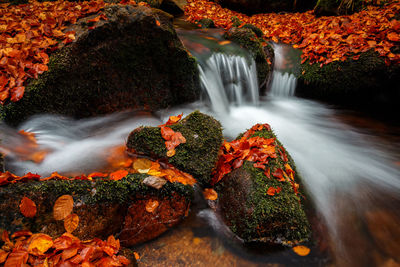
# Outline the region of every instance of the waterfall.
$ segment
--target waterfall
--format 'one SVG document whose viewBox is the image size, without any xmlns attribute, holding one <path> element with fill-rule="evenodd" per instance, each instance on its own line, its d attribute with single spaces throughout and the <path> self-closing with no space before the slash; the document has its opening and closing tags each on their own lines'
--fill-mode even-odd
<svg viewBox="0 0 400 267">
<path fill-rule="evenodd" d="M 222 53 L 213 53 L 209 58 L 199 65 L 200 79 L 203 89 L 207 95 L 213 110 L 218 113 L 225 113 L 229 112 L 229 106 L 233 104 L 241 106 L 245 103 L 257 104 L 259 98 L 258 85 L 255 61 L 251 58 L 246 58 L 241 56 Z"/>
<path fill-rule="evenodd" d="M 273 44 L 275 55 L 274 68 L 272 76 L 272 81 L 269 92 L 271 96 L 278 97 L 292 97 L 295 93 L 295 89 L 297 85 L 297 79 L 293 72 L 293 65 L 288 64 L 290 60 L 287 55 L 287 50 L 290 49 L 288 46 L 279 44 Z"/>
</svg>

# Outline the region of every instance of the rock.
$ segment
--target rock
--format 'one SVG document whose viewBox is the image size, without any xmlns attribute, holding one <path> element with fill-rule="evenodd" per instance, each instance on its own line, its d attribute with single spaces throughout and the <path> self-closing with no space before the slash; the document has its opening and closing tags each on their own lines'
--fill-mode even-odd
<svg viewBox="0 0 400 267">
<path fill-rule="evenodd" d="M 306 0 L 253 0 L 213 0 L 222 6 L 239 12 L 248 14 L 263 13 L 278 12 L 285 11 L 289 12 L 298 11 L 302 11 L 312 9 L 316 3 L 314 1 Z"/>
<path fill-rule="evenodd" d="M 162 4 L 163 0 L 138 0 L 137 3 L 144 2 L 148 4 L 153 8 L 160 8 L 161 4 Z"/>
<path fill-rule="evenodd" d="M 163 0 L 159 8 L 160 9 L 166 12 L 175 16 L 176 17 L 180 16 L 184 14 L 184 5 L 186 5 L 186 1 L 178 0 Z"/>
<path fill-rule="evenodd" d="M 335 0 L 318 0 L 314 8 L 314 12 L 316 16 L 322 16 L 341 15 L 345 15 L 360 11 L 362 9 L 363 5 L 362 1 L 356 0 L 350 1 L 352 0 L 343 0 L 339 1 Z"/>
<path fill-rule="evenodd" d="M 202 28 L 216 28 L 213 20 L 208 18 L 204 18 L 202 19 L 197 22 L 201 27 Z"/>
<path fill-rule="evenodd" d="M 192 187 L 178 183 L 168 183 L 158 190 L 143 184 L 143 180 L 148 176 L 144 174 L 131 174 L 121 180 L 117 181 L 97 179 L 92 181 L 84 180 L 57 180 L 21 182 L 0 187 L 0 227 L 11 232 L 27 228 L 33 232 L 41 232 L 56 237 L 65 232 L 63 221 L 56 221 L 53 217 L 53 206 L 58 197 L 68 194 L 73 196 L 74 202 L 73 212 L 79 216 L 79 226 L 71 233 L 83 240 L 91 239 L 95 237 L 104 239 L 111 235 L 118 235 L 123 246 L 131 246 L 151 239 L 159 235 L 178 223 L 187 215 L 193 192 Z M 24 195 L 34 201 L 37 207 L 37 212 L 35 218 L 25 218 L 19 210 L 19 204 Z M 150 201 L 157 201 L 159 205 L 149 213 L 146 204 Z"/>
<path fill-rule="evenodd" d="M 143 184 L 147 185 L 148 186 L 152 187 L 156 189 L 161 189 L 167 182 L 166 180 L 160 177 L 152 176 L 148 176 L 143 180 Z"/>
<path fill-rule="evenodd" d="M 264 48 L 273 51 L 273 48 L 269 44 L 265 43 L 263 39 L 256 36 L 257 32 L 262 34 L 262 31 L 256 27 L 253 25 L 249 26 L 250 24 L 245 28 L 240 28 L 234 27 L 224 34 L 224 38 L 232 41 L 238 44 L 242 47 L 248 50 L 253 57 L 256 63 L 258 82 L 260 86 L 266 84 L 272 72 L 273 53 L 269 53 L 268 57 L 264 50 Z M 260 31 L 254 29 L 256 28 Z M 263 43 L 265 45 L 263 48 Z"/>
<path fill-rule="evenodd" d="M 159 127 L 141 127 L 136 129 L 128 136 L 127 147 L 135 151 L 135 153 L 147 155 L 157 159 L 161 158 L 166 160 L 177 168 L 192 175 L 197 180 L 202 184 L 208 184 L 211 177 L 211 173 L 214 168 L 217 161 L 219 149 L 223 139 L 221 126 L 219 122 L 213 118 L 198 111 L 195 111 L 176 124 L 168 126 L 173 130 L 182 134 L 186 139 L 186 143 L 180 144 L 175 148 L 176 152 L 174 156 L 167 158 L 167 150 Z"/>
<path fill-rule="evenodd" d="M 108 113 L 126 109 L 142 109 L 153 111 L 173 105 L 180 104 L 198 99 L 200 92 L 200 87 L 196 63 L 194 58 L 189 55 L 178 38 L 171 22 L 173 17 L 160 10 L 137 6 L 110 5 L 104 12 L 108 18 L 108 21 L 101 20 L 95 24 L 96 28 L 92 30 L 88 30 L 87 18 L 82 19 L 68 29 L 76 31 L 76 40 L 51 55 L 48 71 L 35 80 L 29 81 L 23 99 L 15 103 L 10 103 L 1 109 L 2 116 L 7 123 L 17 124 L 32 115 L 40 113 L 57 113 L 79 118 Z"/>
<path fill-rule="evenodd" d="M 268 163 L 265 168 L 270 170 L 270 179 L 264 174 L 265 170 L 253 166 L 254 162 L 245 160 L 242 166 L 233 170 L 229 173 L 223 176 L 222 180 L 215 185 L 215 189 L 218 193 L 217 206 L 217 210 L 226 224 L 235 234 L 246 242 L 260 242 L 277 245 L 283 245 L 294 244 L 300 242 L 307 241 L 310 235 L 310 227 L 304 210 L 301 203 L 300 194 L 295 192 L 300 178 L 296 170 L 293 161 L 287 153 L 287 162 L 282 154 L 278 155 L 278 151 L 276 150 L 277 158 L 268 158 Z M 275 135 L 269 130 L 263 129 L 256 132 L 249 137 L 275 138 L 274 145 L 276 149 L 281 146 L 280 142 L 276 140 Z M 286 176 L 284 180 L 280 181 L 274 176 L 279 167 L 284 172 Z M 294 171 L 294 176 L 292 181 L 287 174 L 286 164 L 289 164 Z M 269 193 L 272 187 L 281 191 Z M 281 152 L 284 147 L 280 148 Z"/>
<path fill-rule="evenodd" d="M 386 65 L 384 58 L 379 56 L 377 52 L 370 50 L 361 54 L 358 60 L 355 60 L 350 57 L 344 61 L 336 61 L 320 67 L 318 63 L 310 65 L 308 61 L 302 64 L 296 92 L 299 96 L 322 100 L 326 101 L 333 104 L 338 104 L 355 108 L 360 108 L 373 113 L 392 114 L 397 114 L 397 100 L 400 96 L 400 90 L 398 90 L 398 84 L 400 84 L 400 64 Z"/>
</svg>

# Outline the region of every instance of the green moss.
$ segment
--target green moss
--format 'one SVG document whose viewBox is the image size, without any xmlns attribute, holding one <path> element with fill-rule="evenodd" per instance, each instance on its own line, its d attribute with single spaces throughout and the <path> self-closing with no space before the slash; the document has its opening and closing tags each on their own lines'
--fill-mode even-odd
<svg viewBox="0 0 400 267">
<path fill-rule="evenodd" d="M 200 183 L 207 184 L 210 179 L 211 173 L 216 163 L 219 149 L 222 142 L 222 132 L 220 123 L 211 117 L 202 113 L 195 111 L 178 123 L 170 126 L 175 132 L 181 132 L 186 139 L 186 143 L 181 144 L 176 147 L 176 154 L 167 160 L 179 169 L 193 175 Z M 162 137 L 160 128 L 156 127 L 143 127 L 132 133 L 128 139 L 127 146 L 140 153 L 150 155 L 156 158 L 167 158 L 166 153 L 165 141 Z"/>
<path fill-rule="evenodd" d="M 269 75 L 272 70 L 270 66 L 267 62 L 267 58 L 264 52 L 264 49 L 262 45 L 263 40 L 258 38 L 256 34 L 251 28 L 233 28 L 228 32 L 224 34 L 224 38 L 232 41 L 238 44 L 242 47 L 248 50 L 254 59 L 256 63 L 257 73 L 259 85 L 261 85 L 264 81 Z"/>
<path fill-rule="evenodd" d="M 215 25 L 213 20 L 208 18 L 204 18 L 202 19 L 197 22 L 201 27 L 202 28 L 215 28 Z"/>
<path fill-rule="evenodd" d="M 301 96 L 315 98 L 328 101 L 332 103 L 351 105 L 355 107 L 362 105 L 367 107 L 373 104 L 378 105 L 382 108 L 388 108 L 394 104 L 394 99 L 398 99 L 400 92 L 397 88 L 400 81 L 400 68 L 398 64 L 394 64 L 387 66 L 383 57 L 380 57 L 378 53 L 372 50 L 360 54 L 359 60 L 353 59 L 350 55 L 346 61 L 336 61 L 320 67 L 318 63 L 310 65 L 308 61 L 302 64 L 299 79 L 298 87 L 296 93 Z"/>
<path fill-rule="evenodd" d="M 224 212 L 225 219 L 232 231 L 242 238 L 247 242 L 255 241 L 272 242 L 288 241 L 295 242 L 303 241 L 308 239 L 310 235 L 310 227 L 306 215 L 300 202 L 301 200 L 294 190 L 289 182 L 281 182 L 274 178 L 270 179 L 264 175 L 264 171 L 254 167 L 252 162 L 246 161 L 241 167 L 223 179 L 216 187 L 220 199 L 226 201 L 231 198 L 224 199 L 224 194 L 235 195 L 243 201 L 240 205 L 246 205 L 246 207 L 233 207 Z M 286 164 L 281 157 L 274 159 L 269 159 L 267 166 L 272 171 L 278 168 L 285 169 L 284 165 Z M 265 129 L 254 133 L 252 137 L 258 136 L 265 138 L 276 138 L 273 132 Z M 295 181 L 300 184 L 300 177 L 295 168 L 292 158 L 287 153 L 290 165 L 295 172 Z M 283 190 L 273 196 L 268 195 L 267 192 L 270 187 L 279 187 Z M 246 176 L 247 174 L 251 182 L 246 182 Z M 278 146 L 283 146 L 280 142 L 276 141 Z M 229 207 L 229 203 L 222 204 Z M 236 178 L 236 182 L 231 180 Z"/>
</svg>

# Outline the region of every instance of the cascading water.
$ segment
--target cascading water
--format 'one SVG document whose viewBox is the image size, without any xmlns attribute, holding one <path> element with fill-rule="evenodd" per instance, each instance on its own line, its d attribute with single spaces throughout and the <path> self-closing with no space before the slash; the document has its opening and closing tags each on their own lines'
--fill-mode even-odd
<svg viewBox="0 0 400 267">
<path fill-rule="evenodd" d="M 317 210 L 321 215 L 328 229 L 324 234 L 330 237 L 329 245 L 335 256 L 338 266 L 373 266 L 399 260 L 398 245 L 399 235 L 400 171 L 394 163 L 400 161 L 388 151 L 396 147 L 396 143 L 386 143 L 370 134 L 341 122 L 338 117 L 337 112 L 313 101 L 290 97 L 294 92 L 295 84 L 290 75 L 275 75 L 271 88 L 271 98 L 258 100 L 255 64 L 239 51 L 239 55 L 221 52 L 227 45 L 219 45 L 219 52 L 213 53 L 210 45 L 205 56 L 200 56 L 198 50 L 191 49 L 191 53 L 196 56 L 200 64 L 201 81 L 207 95 L 203 101 L 168 110 L 160 111 L 157 118 L 148 115 L 143 116 L 133 113 L 116 114 L 104 117 L 77 121 L 66 118 L 47 115 L 33 118 L 21 125 L 19 129 L 25 129 L 35 133 L 40 147 L 50 151 L 42 163 L 9 160 L 7 167 L 20 174 L 30 171 L 45 175 L 55 171 L 65 174 L 96 170 L 105 160 L 104 155 L 113 146 L 124 144 L 129 131 L 140 125 L 158 125 L 169 116 L 181 113 L 187 114 L 196 109 L 214 116 L 222 123 L 225 136 L 230 139 L 257 123 L 269 123 L 281 141 L 293 157 L 302 176 L 304 184 Z M 16 130 L 2 125 L 0 138 L 9 156 L 18 158 L 18 152 L 15 148 L 18 140 L 14 138 Z M 215 34 L 201 39 L 203 44 L 213 38 L 213 45 L 221 41 Z M 248 266 L 259 266 L 249 255 L 249 260 L 244 264 Z M 279 51 L 285 51 L 276 45 L 276 61 L 281 60 Z M 200 215 L 214 221 L 214 217 L 203 211 Z M 168 249 L 168 246 L 156 246 L 155 250 Z"/>
<path fill-rule="evenodd" d="M 293 66 L 288 67 L 287 64 L 288 59 L 286 55 L 285 51 L 290 49 L 290 46 L 286 45 L 281 45 L 273 44 L 274 51 L 275 53 L 274 68 L 272 76 L 272 82 L 270 86 L 269 95 L 276 97 L 290 97 L 294 96 L 296 85 L 297 87 L 297 79 L 292 71 L 294 70 Z"/>
</svg>

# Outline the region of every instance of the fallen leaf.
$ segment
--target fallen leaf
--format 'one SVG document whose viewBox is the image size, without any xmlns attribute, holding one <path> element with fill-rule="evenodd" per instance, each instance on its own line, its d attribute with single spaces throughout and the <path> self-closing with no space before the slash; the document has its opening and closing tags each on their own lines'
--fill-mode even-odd
<svg viewBox="0 0 400 267">
<path fill-rule="evenodd" d="M 292 248 L 293 251 L 300 256 L 306 256 L 310 253 L 310 249 L 308 247 L 304 246 L 296 246 Z"/>
<path fill-rule="evenodd" d="M 28 251 L 29 253 L 37 256 L 42 255 L 53 246 L 53 239 L 48 235 L 40 233 L 31 236 L 30 241 L 28 247 Z"/>
<path fill-rule="evenodd" d="M 32 200 L 26 197 L 23 197 L 20 203 L 19 207 L 21 212 L 25 217 L 29 218 L 33 218 L 36 214 L 37 210 L 36 205 Z"/>
<path fill-rule="evenodd" d="M 109 179 L 112 180 L 116 181 L 120 180 L 128 175 L 128 171 L 124 170 L 120 170 L 116 171 L 110 174 Z"/>
<path fill-rule="evenodd" d="M 73 213 L 69 215 L 64 219 L 64 227 L 66 231 L 66 232 L 71 233 L 78 227 L 79 223 L 79 216 L 77 214 Z"/>
<path fill-rule="evenodd" d="M 56 201 L 53 207 L 53 216 L 55 220 L 61 220 L 65 219 L 68 215 L 70 215 L 73 209 L 74 202 L 72 196 L 70 195 L 62 195 L 64 196 L 60 196 Z"/>
<path fill-rule="evenodd" d="M 159 202 L 156 200 L 151 200 L 151 199 L 147 201 L 145 208 L 147 212 L 152 213 L 156 210 L 159 205 Z"/>
<path fill-rule="evenodd" d="M 204 188 L 203 195 L 205 199 L 213 201 L 217 199 L 218 198 L 218 194 L 217 193 L 214 189 L 210 188 L 206 188 L 205 190 Z"/>
</svg>

